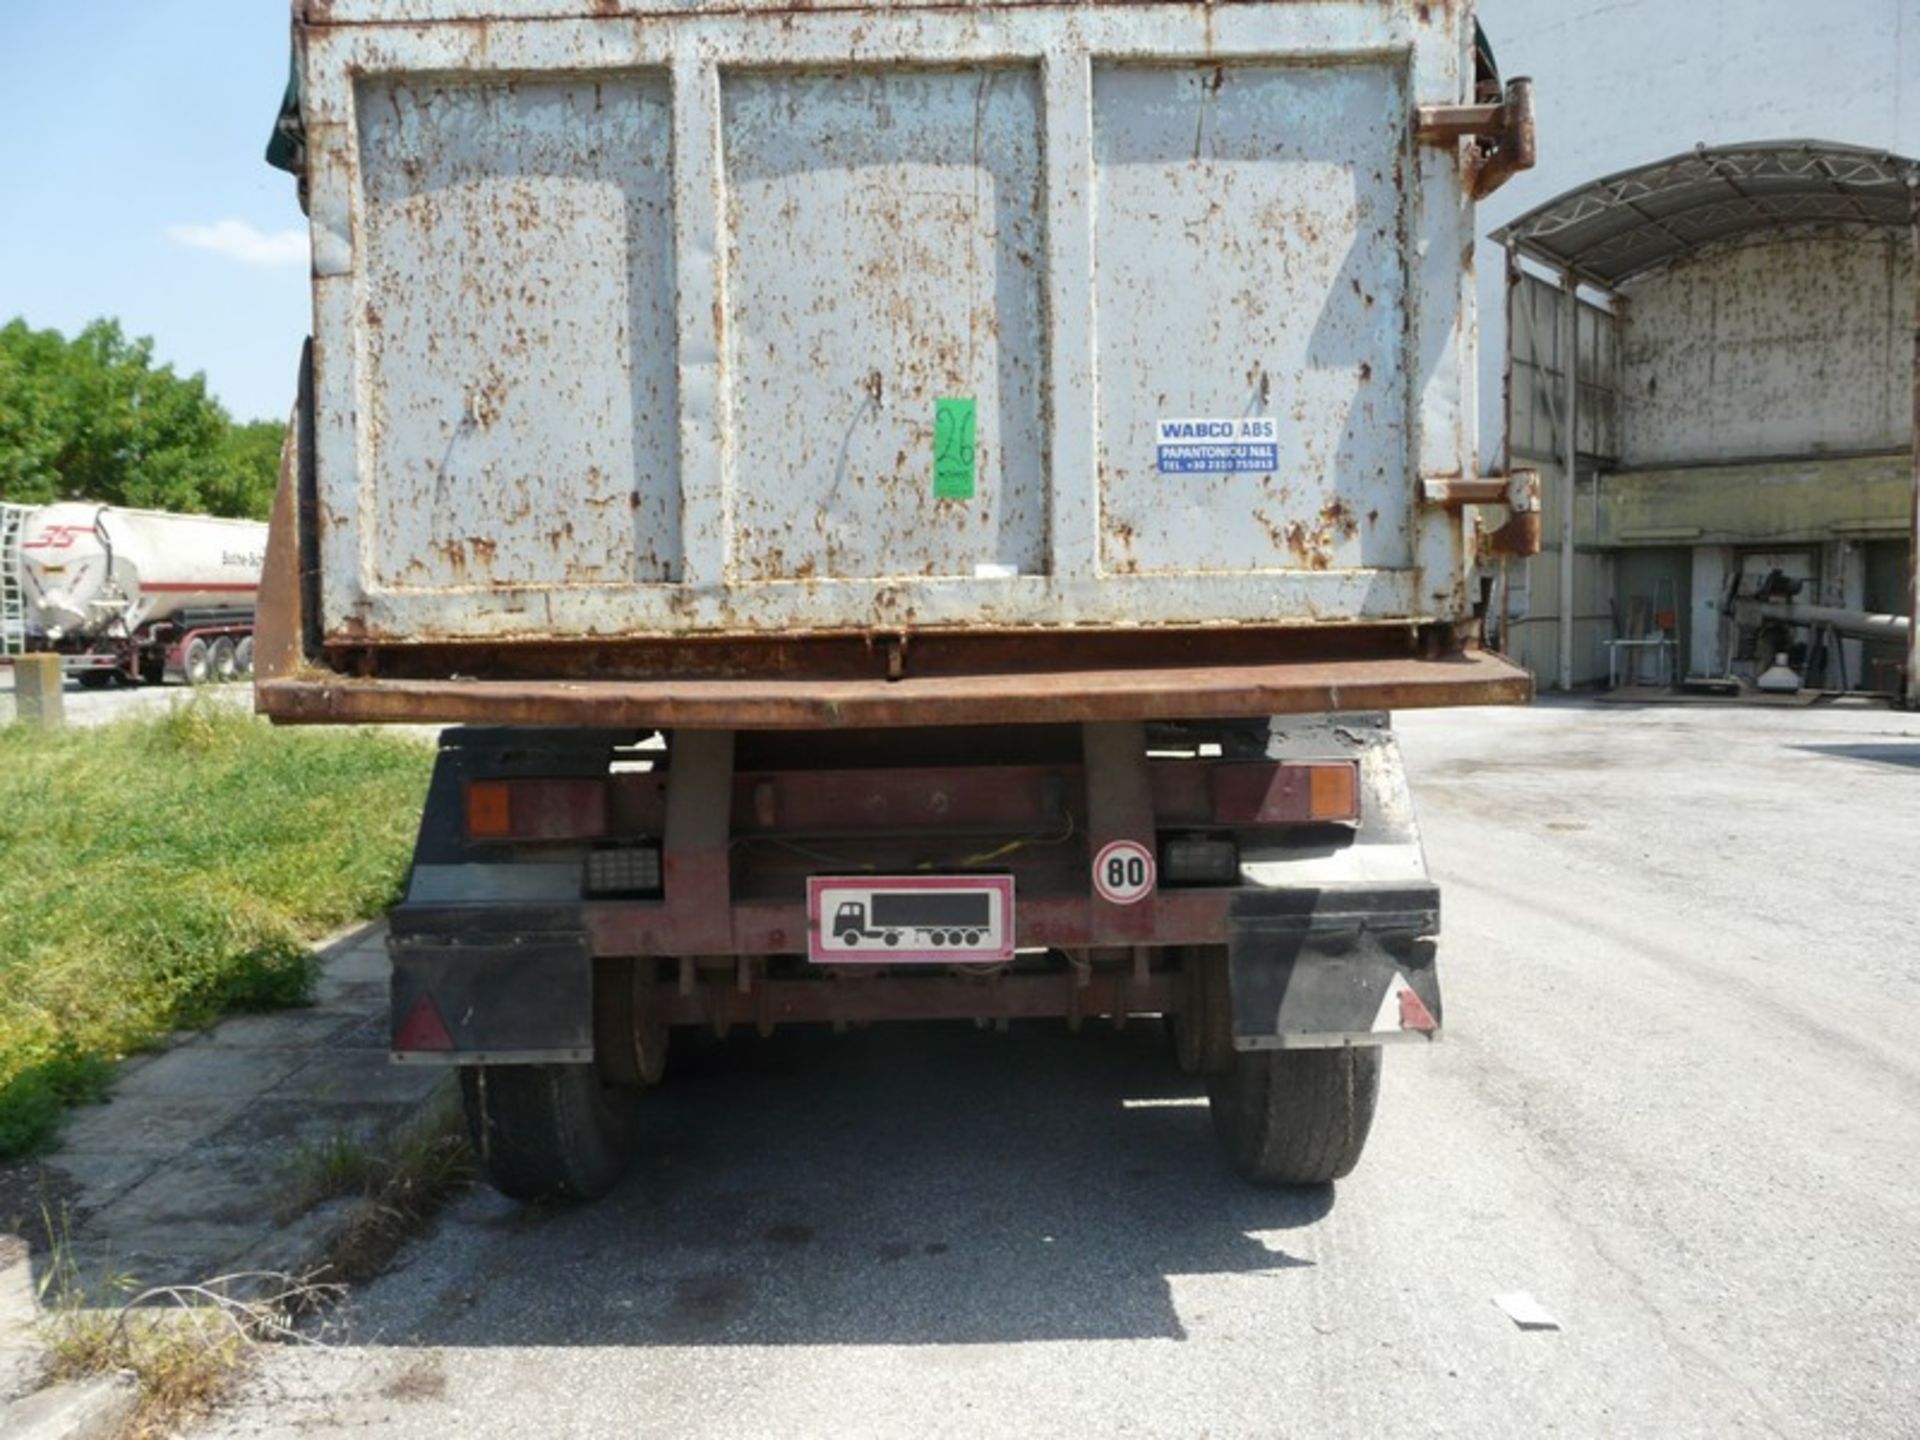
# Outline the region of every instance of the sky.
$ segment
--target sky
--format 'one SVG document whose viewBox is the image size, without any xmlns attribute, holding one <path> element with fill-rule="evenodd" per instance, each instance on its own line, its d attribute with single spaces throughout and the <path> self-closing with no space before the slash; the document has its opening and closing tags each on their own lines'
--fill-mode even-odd
<svg viewBox="0 0 1920 1440">
<path fill-rule="evenodd" d="M 305 233 L 291 178 L 265 166 L 262 156 L 286 78 L 289 5 L 283 0 L 0 0 L 0 323 L 15 316 L 71 333 L 96 316 L 116 316 L 183 372 L 205 371 L 214 391 L 240 419 L 283 417 L 290 403 L 300 341 L 309 328 Z M 1479 213 L 1482 234 L 1529 207 L 1594 176 L 1705 144 L 1804 136 L 1920 154 L 1920 0 L 1481 0 L 1480 10 L 1507 73 L 1535 76 L 1541 123 L 1539 169 L 1516 180 Z M 1499 373 L 1497 265 L 1482 263 L 1483 402 Z"/>
<path fill-rule="evenodd" d="M 291 404 L 300 345 L 310 326 L 305 231 L 290 176 L 267 167 L 262 156 L 287 79 L 290 6 L 273 0 L 0 0 L 0 323 L 18 317 L 71 334 L 95 317 L 119 317 L 130 334 L 153 336 L 158 357 L 184 373 L 205 372 L 216 395 L 241 420 L 284 418 Z"/>
</svg>

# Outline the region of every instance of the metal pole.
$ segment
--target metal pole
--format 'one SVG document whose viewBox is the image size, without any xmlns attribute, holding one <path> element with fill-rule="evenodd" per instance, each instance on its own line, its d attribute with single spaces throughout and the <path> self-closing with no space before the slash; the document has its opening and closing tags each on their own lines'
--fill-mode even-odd
<svg viewBox="0 0 1920 1440">
<path fill-rule="evenodd" d="M 1914 474 L 1913 521 L 1910 539 L 1907 609 L 1910 620 L 1907 641 L 1905 702 L 1909 708 L 1920 709 L 1920 178 L 1910 174 L 1908 179 L 1913 236 L 1914 344 L 1912 384 L 1912 441 Z"/>
<path fill-rule="evenodd" d="M 1510 239 L 1505 248 L 1504 341 L 1503 400 L 1502 474 L 1511 477 L 1513 464 L 1514 387 L 1513 378 L 1515 300 L 1519 285 L 1519 261 L 1515 243 Z M 1500 598 L 1499 651 L 1511 658 L 1515 653 L 1511 625 L 1511 578 L 1507 559 L 1503 556 L 1500 561 L 1499 582 Z M 1530 556 L 1520 563 L 1530 568 L 1534 558 Z"/>
<path fill-rule="evenodd" d="M 1565 401 L 1563 408 L 1564 436 L 1559 603 L 1559 642 L 1558 689 L 1565 692 L 1573 688 L 1574 602 L 1574 548 L 1577 457 L 1578 391 L 1578 280 L 1570 270 L 1562 273 L 1566 314 L 1564 367 Z"/>
</svg>

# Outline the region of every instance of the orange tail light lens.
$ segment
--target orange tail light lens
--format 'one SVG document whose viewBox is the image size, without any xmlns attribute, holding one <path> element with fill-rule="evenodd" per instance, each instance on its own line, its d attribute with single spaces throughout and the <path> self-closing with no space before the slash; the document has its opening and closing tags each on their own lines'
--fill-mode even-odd
<svg viewBox="0 0 1920 1440">
<path fill-rule="evenodd" d="M 510 837 L 512 813 L 510 784 L 502 781 L 470 781 L 466 791 L 466 814 L 467 830 L 470 837 L 496 839 Z"/>
<path fill-rule="evenodd" d="M 1313 821 L 1342 821 L 1358 819 L 1357 766 L 1347 763 L 1311 766 L 1309 782 L 1309 815 Z"/>
</svg>

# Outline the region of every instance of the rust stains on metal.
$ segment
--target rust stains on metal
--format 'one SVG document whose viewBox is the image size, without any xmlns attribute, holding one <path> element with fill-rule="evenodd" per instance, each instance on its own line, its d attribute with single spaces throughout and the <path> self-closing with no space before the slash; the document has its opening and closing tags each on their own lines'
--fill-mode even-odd
<svg viewBox="0 0 1920 1440">
<path fill-rule="evenodd" d="M 313 723 L 467 723 L 685 728 L 808 729 L 849 725 L 880 727 L 1175 719 L 1527 702 L 1532 696 L 1528 673 L 1489 653 L 1469 650 L 1445 653 L 1434 656 L 1000 674 L 918 675 L 838 681 L 780 678 L 559 681 L 383 679 L 377 683 L 297 678 L 263 679 L 258 688 L 259 708 L 276 719 Z"/>
<path fill-rule="evenodd" d="M 1532 168 L 1536 159 L 1536 135 L 1531 78 L 1517 77 L 1508 83 L 1500 103 L 1420 106 L 1417 111 L 1416 136 L 1421 144 L 1457 146 L 1462 139 L 1471 141 L 1462 154 L 1461 164 L 1469 193 L 1476 201 L 1492 195 L 1513 175 Z"/>
</svg>

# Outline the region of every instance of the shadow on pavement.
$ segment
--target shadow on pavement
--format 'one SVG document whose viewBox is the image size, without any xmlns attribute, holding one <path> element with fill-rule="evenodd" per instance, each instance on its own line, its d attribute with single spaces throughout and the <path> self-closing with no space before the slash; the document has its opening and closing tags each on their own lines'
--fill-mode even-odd
<svg viewBox="0 0 1920 1440">
<path fill-rule="evenodd" d="M 458 1346 L 597 1345 L 964 1344 L 1039 1339 L 1184 1338 L 1169 1286 L 1184 1275 L 1266 1274 L 1279 1283 L 1312 1262 L 1289 1255 L 1278 1234 L 1323 1219 L 1333 1204 L 1332 1187 L 1267 1192 L 1241 1182 L 1219 1157 L 1200 1085 L 1178 1074 L 1157 1025 L 1137 1021 L 1124 1032 L 1031 1025 L 1002 1036 L 957 1026 L 890 1026 L 843 1037 L 789 1030 L 764 1041 L 741 1035 L 687 1056 L 645 1110 L 635 1171 L 603 1202 L 571 1208 L 518 1207 L 485 1190 L 462 1204 L 401 1268 L 364 1293 L 352 1326 L 362 1341 Z"/>
<path fill-rule="evenodd" d="M 1802 752 L 1897 766 L 1920 769 L 1920 743 L 1854 743 L 1808 744 L 1794 747 Z"/>
</svg>

